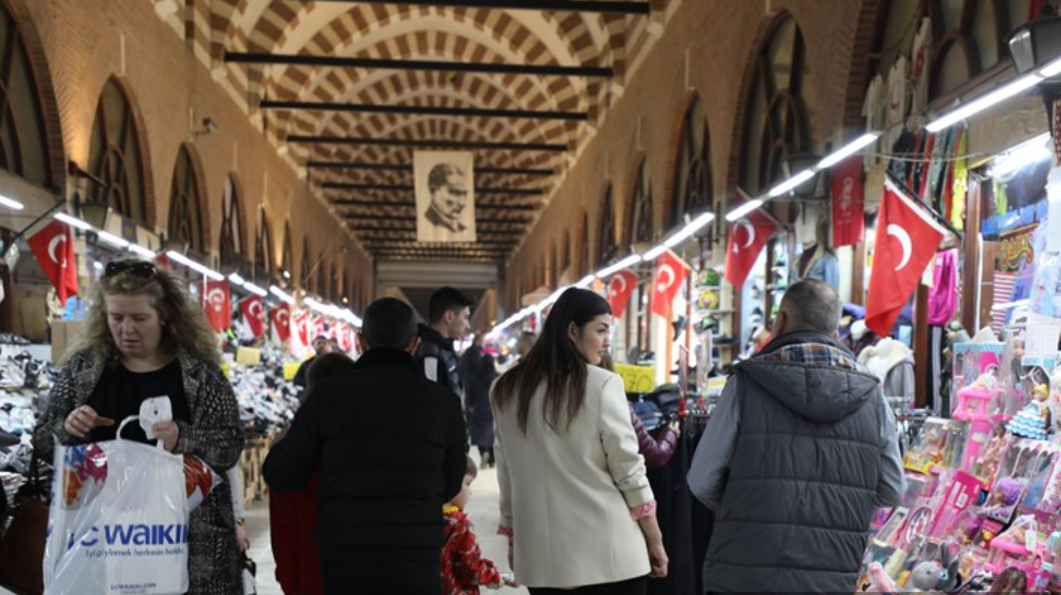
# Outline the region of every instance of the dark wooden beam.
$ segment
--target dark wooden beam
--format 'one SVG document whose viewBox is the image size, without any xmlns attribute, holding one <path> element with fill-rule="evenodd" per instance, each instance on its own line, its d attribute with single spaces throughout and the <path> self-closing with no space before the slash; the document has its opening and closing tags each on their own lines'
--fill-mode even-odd
<svg viewBox="0 0 1061 595">
<path fill-rule="evenodd" d="M 333 189 L 351 190 L 412 192 L 416 189 L 411 185 L 370 184 L 339 182 L 324 182 L 320 185 L 325 189 Z M 506 195 L 529 196 L 543 196 L 546 190 L 540 189 L 521 189 L 486 187 L 475 188 L 475 193 L 485 195 Z"/>
<path fill-rule="evenodd" d="M 649 2 L 638 1 L 632 2 L 609 0 L 610 1 L 586 0 L 421 0 L 358 0 L 363 4 L 392 4 L 411 6 L 423 6 L 469 8 L 487 8 L 525 10 L 623 14 L 632 15 L 647 15 L 651 13 L 651 6 Z M 326 2 L 351 2 L 354 0 L 319 0 Z"/>
<path fill-rule="evenodd" d="M 363 163 L 341 162 L 309 161 L 306 168 L 315 169 L 381 171 L 389 171 L 407 173 L 412 173 L 414 168 L 410 165 L 377 164 Z M 555 170 L 544 168 L 493 168 L 476 166 L 474 171 L 478 174 L 543 176 L 551 176 L 555 174 Z"/>
<path fill-rule="evenodd" d="M 523 110 L 405 105 L 352 104 L 333 102 L 320 102 L 264 100 L 260 104 L 261 109 L 371 113 L 377 113 L 411 115 L 427 115 L 516 119 L 560 120 L 567 121 L 586 121 L 590 118 L 588 112 L 580 112 L 541 110 Z"/>
<path fill-rule="evenodd" d="M 417 206 L 414 201 L 363 200 L 353 199 L 338 199 L 330 201 L 337 206 L 347 206 L 384 207 L 411 208 Z M 507 211 L 536 211 L 543 205 L 523 205 L 519 204 L 507 205 L 485 205 L 477 204 L 475 209 L 480 210 Z"/>
<path fill-rule="evenodd" d="M 349 220 L 386 221 L 410 221 L 414 222 L 418 219 L 416 215 L 370 215 L 350 213 L 343 213 L 344 217 Z M 528 225 L 532 222 L 527 219 L 509 219 L 483 218 L 477 217 L 476 222 L 482 224 L 508 224 L 524 226 Z"/>
<path fill-rule="evenodd" d="M 226 52 L 224 59 L 229 63 L 268 64 L 277 64 L 326 67 L 407 70 L 477 73 L 596 77 L 607 78 L 614 76 L 614 69 L 608 67 L 531 65 L 482 62 L 464 62 L 343 57 L 320 55 L 290 54 L 277 54 L 250 52 Z"/>
<path fill-rule="evenodd" d="M 291 143 L 363 145 L 371 146 L 424 147 L 434 147 L 456 149 L 476 149 L 528 151 L 565 152 L 569 149 L 566 144 L 485 142 L 475 141 L 456 141 L 440 139 L 420 139 L 414 140 L 359 137 L 348 137 L 313 135 L 289 135 L 286 140 Z"/>
<path fill-rule="evenodd" d="M 413 238 L 401 238 L 378 236 L 360 236 L 360 238 L 370 245 L 386 244 L 384 248 L 391 246 L 402 247 L 422 248 L 426 249 L 437 248 L 441 249 L 448 248 L 459 248 L 464 249 L 485 246 L 510 246 L 518 244 L 516 239 L 492 240 L 479 238 L 474 242 L 455 242 L 451 243 L 439 242 L 421 242 Z"/>
<path fill-rule="evenodd" d="M 415 236 L 416 230 L 415 225 L 383 226 L 377 223 L 362 223 L 357 222 L 348 224 L 347 229 L 357 232 L 373 232 L 401 234 L 411 234 Z M 525 231 L 526 225 L 522 224 L 508 228 L 497 228 L 494 223 L 488 226 L 477 229 L 477 237 L 483 235 L 506 236 L 506 237 L 519 236 Z"/>
</svg>

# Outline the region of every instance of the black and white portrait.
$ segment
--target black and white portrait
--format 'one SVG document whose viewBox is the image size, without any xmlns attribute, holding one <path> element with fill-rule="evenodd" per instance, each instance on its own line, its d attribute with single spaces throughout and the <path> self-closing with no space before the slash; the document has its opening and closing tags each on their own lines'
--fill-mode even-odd
<svg viewBox="0 0 1061 595">
<path fill-rule="evenodd" d="M 475 224 L 473 154 L 469 152 L 416 152 L 414 156 L 414 169 L 417 211 L 417 240 L 423 242 L 472 242 L 476 241 Z"/>
</svg>

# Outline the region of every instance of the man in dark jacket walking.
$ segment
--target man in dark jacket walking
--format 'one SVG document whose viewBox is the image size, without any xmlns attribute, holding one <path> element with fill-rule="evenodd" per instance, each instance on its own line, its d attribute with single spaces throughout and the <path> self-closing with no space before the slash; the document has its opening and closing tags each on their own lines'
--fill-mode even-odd
<svg viewBox="0 0 1061 595">
<path fill-rule="evenodd" d="M 851 353 L 833 337 L 841 315 L 838 295 L 829 285 L 815 280 L 803 280 L 786 290 L 774 328 L 774 340 L 756 357 L 737 366 L 698 447 L 687 479 L 693 494 L 717 515 L 703 571 L 707 592 L 755 591 L 854 592 L 871 518 L 876 507 L 898 505 L 905 487 L 893 414 L 883 398 L 877 378 L 859 366 Z"/>
<path fill-rule="evenodd" d="M 484 335 L 476 334 L 472 345 L 461 355 L 459 372 L 465 391 L 466 410 L 471 444 L 478 447 L 480 455 L 480 468 L 485 469 L 494 465 L 494 421 L 489 396 L 491 385 L 498 375 L 494 363 L 493 357 L 485 353 L 483 347 Z"/>
<path fill-rule="evenodd" d="M 441 591 L 440 560 L 443 537 L 442 506 L 460 492 L 466 465 L 465 428 L 459 401 L 451 391 L 425 379 L 413 355 L 418 345 L 414 313 L 407 304 L 389 297 L 373 302 L 366 311 L 360 341 L 364 353 L 352 371 L 329 378 L 314 387 L 314 396 L 302 405 L 287 436 L 272 448 L 262 472 L 271 489 L 282 492 L 303 488 L 319 462 L 321 471 L 318 495 L 318 525 L 314 535 L 319 548 L 323 586 L 326 594 L 369 593 L 437 594 Z"/>
<path fill-rule="evenodd" d="M 470 329 L 470 307 L 475 303 L 458 290 L 451 287 L 442 287 L 433 294 L 429 303 L 429 326 L 419 326 L 418 334 L 421 341 L 418 353 L 418 357 L 425 375 L 429 380 L 440 383 L 464 400 L 463 387 L 459 372 L 459 360 L 454 349 L 454 341 L 465 337 Z"/>
</svg>

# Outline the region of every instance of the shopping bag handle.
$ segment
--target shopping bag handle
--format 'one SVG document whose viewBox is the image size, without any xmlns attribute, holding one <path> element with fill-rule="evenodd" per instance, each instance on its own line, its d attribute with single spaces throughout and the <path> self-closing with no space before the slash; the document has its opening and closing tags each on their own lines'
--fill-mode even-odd
<svg viewBox="0 0 1061 595">
<path fill-rule="evenodd" d="M 138 415 L 133 415 L 127 417 L 123 419 L 118 428 L 116 435 L 116 440 L 124 440 L 121 435 L 123 431 L 127 424 L 134 421 L 138 421 L 141 417 Z M 156 439 L 156 448 L 159 450 L 164 450 L 164 443 L 160 440 Z"/>
</svg>

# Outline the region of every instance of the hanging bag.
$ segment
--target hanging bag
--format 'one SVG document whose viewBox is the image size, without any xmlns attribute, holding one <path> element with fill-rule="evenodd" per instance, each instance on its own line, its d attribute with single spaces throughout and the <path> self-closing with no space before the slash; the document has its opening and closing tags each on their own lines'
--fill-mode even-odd
<svg viewBox="0 0 1061 595">
<path fill-rule="evenodd" d="M 22 595 L 39 595 L 43 592 L 42 561 L 44 554 L 49 510 L 39 476 L 39 463 L 35 453 L 31 459 L 29 480 L 20 488 L 15 500 L 15 507 L 11 523 L 0 541 L 0 584 Z M 5 497 L 0 492 L 0 498 Z"/>
<path fill-rule="evenodd" d="M 188 545 L 189 493 L 197 489 L 186 476 L 185 456 L 168 453 L 161 443 L 151 446 L 121 438 L 122 429 L 139 416 L 131 416 L 122 421 L 115 440 L 75 446 L 56 446 L 52 504 L 50 508 L 48 540 L 44 558 L 44 584 L 47 595 L 177 595 L 188 591 Z"/>
</svg>

